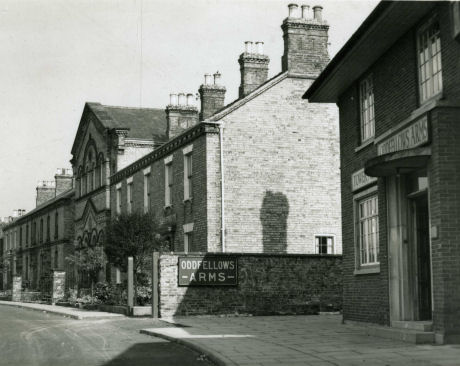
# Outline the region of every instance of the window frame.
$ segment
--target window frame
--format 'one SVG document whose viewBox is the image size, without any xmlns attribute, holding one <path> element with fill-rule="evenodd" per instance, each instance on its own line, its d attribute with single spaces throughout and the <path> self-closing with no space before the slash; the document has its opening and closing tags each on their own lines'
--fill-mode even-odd
<svg viewBox="0 0 460 366">
<path fill-rule="evenodd" d="M 183 224 L 184 240 L 184 253 L 190 253 L 193 246 L 193 235 L 194 223 Z"/>
<path fill-rule="evenodd" d="M 371 141 L 375 138 L 375 100 L 373 80 L 373 74 L 371 73 L 365 77 L 360 80 L 359 85 L 359 109 L 360 131 L 360 144 L 363 145 Z M 364 110 L 363 104 L 370 95 L 372 103 Z M 365 135 L 365 126 L 371 127 L 372 133 L 367 133 L 370 135 Z M 366 92 L 366 96 L 363 95 L 363 86 L 367 84 Z M 369 121 L 366 121 L 366 118 L 369 118 Z"/>
<path fill-rule="evenodd" d="M 190 145 L 183 149 L 184 161 L 184 201 L 191 200 L 193 196 L 193 145 Z"/>
<path fill-rule="evenodd" d="M 143 198 L 144 213 L 148 213 L 150 210 L 150 201 L 151 203 L 150 192 L 151 168 L 149 165 L 149 167 L 143 170 L 143 174 L 144 190 L 143 194 L 144 200 Z"/>
<path fill-rule="evenodd" d="M 334 254 L 335 250 L 335 235 L 329 234 L 325 234 L 319 233 L 321 234 L 315 234 L 314 236 L 315 250 L 315 254 L 324 255 L 329 255 Z M 329 246 L 326 242 L 326 253 L 320 253 L 319 248 L 319 242 L 317 242 L 317 238 L 318 239 L 321 238 L 331 239 L 330 252 L 329 251 Z"/>
<path fill-rule="evenodd" d="M 442 61 L 442 54 L 441 35 L 438 16 L 435 14 L 423 22 L 418 28 L 416 32 L 416 48 L 417 70 L 417 81 L 419 105 L 423 105 L 433 100 L 442 97 L 443 93 Z M 430 89 L 427 93 L 427 95 L 424 99 L 423 93 L 422 70 L 420 57 L 421 45 L 421 36 L 427 32 L 429 32 L 433 24 L 438 23 L 438 29 L 437 34 L 439 42 L 439 51 L 435 54 L 439 56 L 439 72 L 435 75 L 439 74 L 440 87 L 438 92 L 434 92 L 433 56 L 432 53 L 432 43 L 429 43 L 427 47 L 427 51 L 429 55 L 429 60 L 423 64 L 428 64 L 429 68 L 430 76 L 426 81 Z M 431 39 L 429 35 L 427 39 Z"/>
<path fill-rule="evenodd" d="M 122 210 L 122 200 L 121 193 L 122 187 L 121 183 L 118 183 L 116 186 L 116 192 L 115 196 L 116 202 L 116 214 L 119 215 L 121 214 Z"/>
<path fill-rule="evenodd" d="M 354 236 L 355 260 L 355 268 L 354 273 L 355 275 L 376 273 L 380 272 L 380 225 L 379 198 L 378 186 L 376 184 L 358 193 L 353 196 L 353 214 Z M 369 263 L 362 263 L 361 256 L 361 232 L 360 225 L 361 221 L 360 212 L 360 204 L 373 198 L 377 199 L 377 215 L 373 215 L 377 217 L 377 230 L 376 235 L 377 243 L 375 247 L 375 253 L 376 261 Z"/>
<path fill-rule="evenodd" d="M 164 159 L 165 170 L 164 168 L 165 180 L 165 208 L 170 207 L 172 206 L 173 200 L 172 194 L 174 182 L 173 169 L 173 156 L 171 155 Z"/>
<path fill-rule="evenodd" d="M 127 213 L 130 214 L 132 213 L 133 199 L 133 178 L 132 176 L 126 179 L 128 180 L 126 181 L 127 185 L 126 195 L 127 205 Z"/>
</svg>

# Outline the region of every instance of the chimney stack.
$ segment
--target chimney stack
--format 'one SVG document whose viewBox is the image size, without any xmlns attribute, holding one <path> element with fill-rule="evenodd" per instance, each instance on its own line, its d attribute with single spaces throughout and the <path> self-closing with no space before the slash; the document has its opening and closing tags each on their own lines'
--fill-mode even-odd
<svg viewBox="0 0 460 366">
<path fill-rule="evenodd" d="M 58 168 L 56 173 L 55 176 L 55 195 L 57 196 L 73 188 L 73 174 L 72 169 L 60 168 Z"/>
<path fill-rule="evenodd" d="M 167 136 L 168 140 L 172 139 L 187 129 L 198 123 L 198 110 L 193 100 L 193 94 L 189 93 L 177 93 L 179 94 L 172 93 L 170 96 L 170 104 L 166 107 L 167 123 Z"/>
<path fill-rule="evenodd" d="M 241 79 L 241 83 L 239 89 L 239 98 L 242 98 L 264 83 L 267 79 L 268 75 L 268 71 L 269 57 L 263 54 L 263 42 L 259 41 L 255 43 L 255 47 L 253 47 L 253 42 L 246 40 L 244 53 L 241 54 L 238 60 L 240 65 Z"/>
<path fill-rule="evenodd" d="M 53 181 L 39 181 L 36 190 L 37 194 L 36 195 L 36 206 L 38 206 L 49 200 L 54 198 L 55 197 L 56 189 L 55 182 Z"/>
<path fill-rule="evenodd" d="M 322 6 L 313 6 L 313 18 L 308 17 L 309 5 L 302 5 L 302 11 L 301 18 L 296 15 L 297 5 L 290 3 L 288 16 L 283 22 L 281 27 L 283 31 L 284 47 L 284 53 L 282 57 L 282 72 L 288 71 L 293 74 L 297 74 L 313 78 L 317 77 L 329 61 L 329 57 L 327 47 L 329 25 L 322 18 Z"/>
<path fill-rule="evenodd" d="M 221 74 L 217 71 L 213 76 L 214 82 L 212 83 L 210 74 L 205 74 L 205 79 L 204 84 L 200 85 L 199 92 L 201 102 L 200 122 L 208 118 L 214 114 L 219 110 L 224 107 L 224 102 L 225 98 L 226 88 L 220 84 L 221 82 Z"/>
</svg>

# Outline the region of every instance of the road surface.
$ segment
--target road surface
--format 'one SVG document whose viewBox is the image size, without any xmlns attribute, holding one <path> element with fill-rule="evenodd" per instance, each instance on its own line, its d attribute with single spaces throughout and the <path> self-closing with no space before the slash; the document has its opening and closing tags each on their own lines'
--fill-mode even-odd
<svg viewBox="0 0 460 366">
<path fill-rule="evenodd" d="M 213 364 L 206 360 L 200 355 L 187 348 L 161 339 L 140 334 L 139 330 L 143 328 L 165 326 L 162 322 L 146 318 L 142 319 L 124 318 L 113 320 L 75 320 L 40 312 L 6 306 L 0 306 L 0 366 L 106 366 L 119 366 L 123 365 L 144 366 L 166 366 L 170 365 L 187 366 L 209 366 Z"/>
</svg>

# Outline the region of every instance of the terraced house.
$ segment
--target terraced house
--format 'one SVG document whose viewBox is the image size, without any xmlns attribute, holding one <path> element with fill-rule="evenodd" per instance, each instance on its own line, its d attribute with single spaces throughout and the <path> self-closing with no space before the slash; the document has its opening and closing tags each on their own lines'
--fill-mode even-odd
<svg viewBox="0 0 460 366">
<path fill-rule="evenodd" d="M 339 158 L 338 119 L 336 105 L 310 104 L 301 98 L 303 92 L 316 78 L 329 60 L 327 49 L 329 25 L 322 18 L 322 7 L 316 6 L 311 13 L 309 7 L 290 4 L 288 17 L 282 23 L 284 46 L 281 72 L 268 80 L 269 58 L 263 52 L 263 42 L 246 42 L 244 51 L 238 58 L 241 76 L 238 99 L 229 104 L 224 103 L 226 89 L 221 83 L 221 74 L 205 75 L 204 83 L 199 87 L 201 110 L 192 104 L 192 94 L 173 93 L 166 109 L 167 123 L 167 142 L 141 158 L 113 173 L 110 179 L 110 192 L 112 215 L 135 210 L 153 212 L 171 243 L 171 250 L 190 252 L 224 252 L 341 254 L 341 242 L 339 190 Z"/>
<path fill-rule="evenodd" d="M 337 103 L 340 111 L 341 171 L 344 253 L 344 319 L 390 325 L 392 332 L 416 341 L 460 342 L 460 159 L 460 70 L 460 2 L 381 2 L 308 90 L 304 96 L 311 102 Z"/>
<path fill-rule="evenodd" d="M 65 259 L 74 249 L 73 201 L 74 191 L 72 185 L 73 176 L 71 170 L 65 169 L 58 169 L 54 181 L 41 181 L 37 187 L 36 208 L 27 213 L 23 210 L 17 210 L 9 222 L 3 228 L 4 242 L 3 249 L 3 256 L 7 264 L 4 269 L 3 284 L 5 288 L 10 288 L 13 275 L 22 276 L 22 284 L 24 288 L 44 291 L 43 286 L 48 285 L 52 270 L 66 271 L 66 287 L 75 285 L 75 273 L 73 268 Z"/>
</svg>

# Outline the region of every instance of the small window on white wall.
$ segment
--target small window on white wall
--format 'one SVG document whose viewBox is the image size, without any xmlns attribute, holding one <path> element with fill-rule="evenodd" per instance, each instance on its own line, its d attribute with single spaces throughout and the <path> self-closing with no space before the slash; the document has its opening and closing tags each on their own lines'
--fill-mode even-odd
<svg viewBox="0 0 460 366">
<path fill-rule="evenodd" d="M 334 252 L 334 240 L 333 236 L 322 235 L 318 235 L 316 236 L 315 237 L 315 253 L 318 254 L 333 254 Z"/>
<path fill-rule="evenodd" d="M 184 225 L 183 224 L 184 236 L 184 252 L 187 253 L 193 251 L 193 223 L 189 223 Z"/>
</svg>

